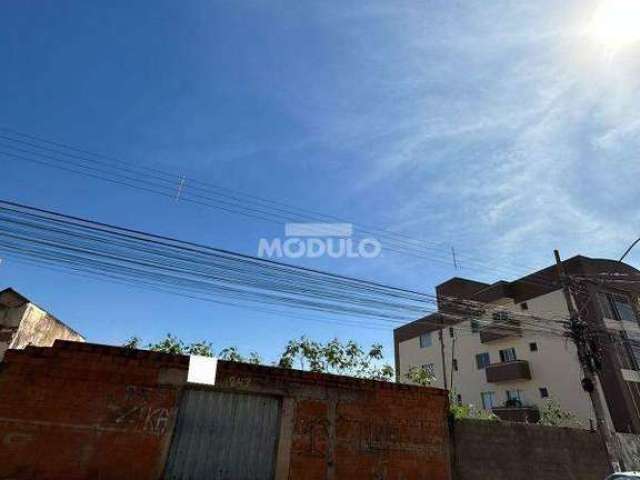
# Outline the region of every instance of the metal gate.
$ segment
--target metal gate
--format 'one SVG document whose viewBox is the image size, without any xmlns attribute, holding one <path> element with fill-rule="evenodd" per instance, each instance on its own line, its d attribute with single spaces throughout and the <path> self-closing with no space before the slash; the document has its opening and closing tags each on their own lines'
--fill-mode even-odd
<svg viewBox="0 0 640 480">
<path fill-rule="evenodd" d="M 280 400 L 274 397 L 194 389 L 185 391 L 178 415 L 175 432 L 166 466 L 165 475 L 166 480 L 265 480 L 274 478 L 275 460 L 278 439 L 280 412 Z"/>
</svg>

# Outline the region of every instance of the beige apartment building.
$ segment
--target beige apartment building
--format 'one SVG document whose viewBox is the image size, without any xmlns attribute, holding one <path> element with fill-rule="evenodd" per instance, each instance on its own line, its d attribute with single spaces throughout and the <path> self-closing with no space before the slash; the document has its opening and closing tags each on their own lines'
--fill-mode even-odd
<svg viewBox="0 0 640 480">
<path fill-rule="evenodd" d="M 32 302 L 27 298 L 11 288 L 0 291 L 0 362 L 8 348 L 17 349 L 24 348 L 30 345 L 35 346 L 51 346 L 56 339 L 85 342 L 85 340 L 81 335 L 45 310 Z"/>
<path fill-rule="evenodd" d="M 505 420 L 537 422 L 540 411 L 551 398 L 557 401 L 563 409 L 573 413 L 584 428 L 590 428 L 595 421 L 589 397 L 582 387 L 582 374 L 575 347 L 572 341 L 564 335 L 569 314 L 555 265 L 512 282 L 501 281 L 491 284 L 460 278 L 453 278 L 437 286 L 438 312 L 400 327 L 394 331 L 397 380 L 401 382 L 410 382 L 405 376 L 411 367 L 420 366 L 429 369 L 435 377 L 434 386 L 452 390 L 454 400 L 493 412 Z M 597 338 L 600 365 L 600 376 L 607 405 L 617 431 L 640 433 L 640 326 L 638 322 L 638 292 L 640 284 L 640 272 L 631 266 L 612 261 L 578 256 L 562 262 L 572 279 L 579 308 Z"/>
</svg>

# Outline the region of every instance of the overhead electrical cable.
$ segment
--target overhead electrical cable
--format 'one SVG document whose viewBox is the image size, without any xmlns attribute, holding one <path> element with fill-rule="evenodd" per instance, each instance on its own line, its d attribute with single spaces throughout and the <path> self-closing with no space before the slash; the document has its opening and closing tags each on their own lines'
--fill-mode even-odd
<svg viewBox="0 0 640 480">
<path fill-rule="evenodd" d="M 243 303 L 249 305 L 267 305 L 348 317 L 351 322 L 366 318 L 398 325 L 436 312 L 438 298 L 430 294 L 259 258 L 202 245 L 83 219 L 2 200 L 0 204 L 0 252 L 25 259 L 124 282 L 131 282 L 193 296 L 204 297 L 221 302 Z M 557 335 L 562 320 L 525 315 L 513 315 L 520 320 L 523 331 Z M 443 314 L 462 319 L 471 318 L 466 312 L 488 312 L 497 306 L 453 298 L 449 304 L 458 306 L 463 314 L 459 315 Z"/>
<path fill-rule="evenodd" d="M 2 150 L 0 154 L 16 159 L 27 161 L 135 189 L 175 199 L 177 178 L 186 180 L 189 191 L 181 191 L 180 200 L 238 215 L 279 224 L 294 221 L 323 221 L 348 222 L 341 218 L 290 206 L 283 203 L 236 191 L 192 178 L 183 177 L 151 167 L 134 166 L 120 160 L 61 143 L 5 128 L 0 129 L 8 134 L 0 135 Z M 384 248 L 388 251 L 443 264 L 450 264 L 449 252 L 443 252 L 442 243 L 428 242 L 391 231 L 350 222 L 357 228 L 355 234 L 361 236 L 372 235 L 384 242 Z M 485 260 L 478 260 L 458 253 L 470 270 L 499 272 L 502 276 L 506 271 L 490 264 Z M 548 279 L 533 276 L 521 281 L 533 284 L 548 285 Z"/>
</svg>

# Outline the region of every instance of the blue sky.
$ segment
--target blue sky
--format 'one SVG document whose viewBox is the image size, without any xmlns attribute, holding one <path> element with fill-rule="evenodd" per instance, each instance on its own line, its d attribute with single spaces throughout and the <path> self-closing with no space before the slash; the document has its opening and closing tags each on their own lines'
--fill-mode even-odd
<svg viewBox="0 0 640 480">
<path fill-rule="evenodd" d="M 0 18 L 0 125 L 107 154 L 136 165 L 149 166 L 424 239 L 435 248 L 432 259 L 419 260 L 387 252 L 377 260 L 308 260 L 313 267 L 426 291 L 454 274 L 489 281 L 512 278 L 551 263 L 553 247 L 565 255 L 617 257 L 640 232 L 638 177 L 640 173 L 640 48 L 637 44 L 612 52 L 584 33 L 598 2 L 583 1 L 428 1 L 358 2 L 235 1 L 58 2 L 5 1 Z M 0 268 L 0 286 L 14 286 L 97 342 L 119 343 L 133 334 L 155 340 L 170 331 L 190 340 L 209 339 L 219 348 L 231 344 L 274 358 L 287 339 L 304 334 L 323 340 L 334 336 L 383 343 L 392 358 L 392 331 L 347 327 L 218 306 L 26 266 L 5 259 Z M 0 197 L 255 255 L 259 238 L 282 235 L 282 227 L 162 198 L 0 156 L 3 168 Z M 463 267 L 456 271 L 446 259 L 453 244 Z M 629 260 L 637 266 L 638 253 Z"/>
</svg>

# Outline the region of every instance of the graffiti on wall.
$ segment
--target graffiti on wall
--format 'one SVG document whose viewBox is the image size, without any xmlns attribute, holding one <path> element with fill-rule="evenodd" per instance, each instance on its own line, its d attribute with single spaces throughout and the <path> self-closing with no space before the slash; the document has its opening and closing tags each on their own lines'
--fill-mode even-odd
<svg viewBox="0 0 640 480">
<path fill-rule="evenodd" d="M 171 414 L 171 409 L 158 405 L 163 399 L 159 396 L 160 394 L 157 389 L 130 385 L 126 387 L 125 393 L 120 399 L 112 395 L 109 399 L 109 407 L 110 411 L 109 422 L 132 431 L 137 431 L 160 436 L 166 433 L 168 428 Z"/>
</svg>

